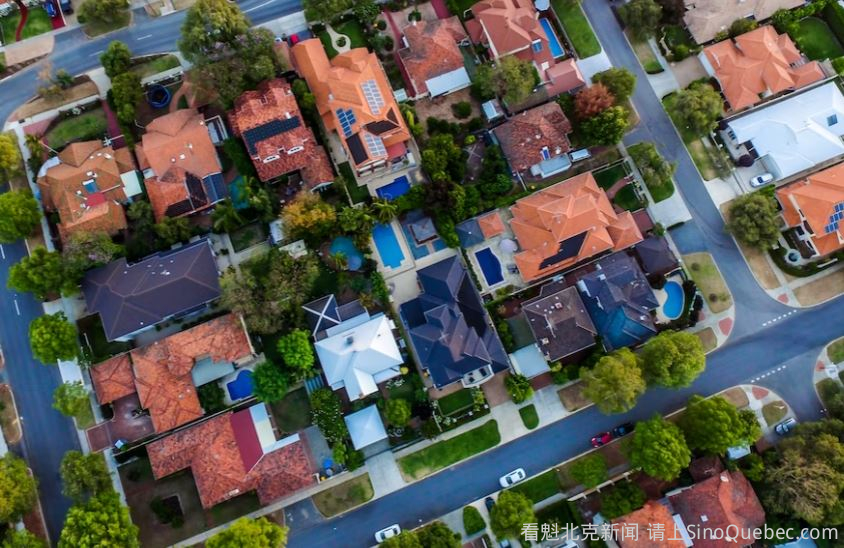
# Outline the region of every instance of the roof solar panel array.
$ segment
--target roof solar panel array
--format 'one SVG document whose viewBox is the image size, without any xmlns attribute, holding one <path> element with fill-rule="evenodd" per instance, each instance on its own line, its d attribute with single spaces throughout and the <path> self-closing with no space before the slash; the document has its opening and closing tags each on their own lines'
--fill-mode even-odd
<svg viewBox="0 0 844 548">
<path fill-rule="evenodd" d="M 337 109 L 336 114 L 341 125 L 341 127 L 345 137 L 351 136 L 353 132 L 352 127 L 356 122 L 356 117 L 353 110 L 349 109 Z"/>
<path fill-rule="evenodd" d="M 380 137 L 373 135 L 369 133 L 364 133 L 364 138 L 371 157 L 382 156 L 386 155 L 386 149 L 384 145 L 383 141 Z"/>
<path fill-rule="evenodd" d="M 365 98 L 373 114 L 377 115 L 381 113 L 381 108 L 386 104 L 377 84 L 374 79 L 362 82 L 361 87 L 364 93 Z"/>
</svg>

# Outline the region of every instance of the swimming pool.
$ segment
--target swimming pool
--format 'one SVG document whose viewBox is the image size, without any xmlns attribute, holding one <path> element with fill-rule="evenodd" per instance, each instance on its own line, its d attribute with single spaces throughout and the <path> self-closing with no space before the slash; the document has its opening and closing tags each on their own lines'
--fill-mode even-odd
<svg viewBox="0 0 844 548">
<path fill-rule="evenodd" d="M 379 197 L 388 200 L 393 200 L 407 193 L 410 189 L 410 185 L 406 176 L 401 176 L 389 184 L 375 190 L 378 196 Z"/>
<path fill-rule="evenodd" d="M 363 257 L 360 251 L 355 246 L 353 242 L 349 237 L 341 236 L 334 239 L 329 249 L 329 254 L 334 255 L 338 253 L 342 253 L 346 257 L 348 269 L 353 271 L 357 271 L 361 268 L 363 261 Z"/>
<path fill-rule="evenodd" d="M 474 253 L 480 266 L 487 283 L 487 285 L 491 287 L 503 281 L 503 275 L 500 262 L 490 248 L 485 248 Z"/>
<path fill-rule="evenodd" d="M 372 236 L 379 255 L 384 266 L 388 268 L 396 268 L 400 266 L 405 258 L 404 254 L 400 246 L 395 232 L 390 224 L 377 224 L 372 231 Z"/>
<path fill-rule="evenodd" d="M 668 280 L 663 288 L 667 296 L 666 300 L 663 304 L 662 310 L 664 315 L 671 320 L 679 318 L 683 310 L 685 297 L 683 289 L 679 282 Z"/>
<path fill-rule="evenodd" d="M 241 370 L 233 381 L 228 382 L 226 385 L 231 401 L 236 401 L 252 395 L 254 390 L 254 383 L 252 377 L 252 371 L 248 370 Z"/>
<path fill-rule="evenodd" d="M 540 18 L 539 21 L 544 30 L 549 42 L 549 48 L 553 57 L 556 58 L 564 55 L 564 51 L 554 30 L 549 20 L 545 18 Z"/>
</svg>

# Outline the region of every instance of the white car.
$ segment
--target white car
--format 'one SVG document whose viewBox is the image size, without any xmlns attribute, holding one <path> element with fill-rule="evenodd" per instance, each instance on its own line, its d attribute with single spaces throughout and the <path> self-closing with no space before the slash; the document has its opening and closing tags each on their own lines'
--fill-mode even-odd
<svg viewBox="0 0 844 548">
<path fill-rule="evenodd" d="M 375 533 L 375 537 L 376 541 L 380 544 L 388 539 L 398 535 L 401 533 L 401 529 L 398 524 L 394 524 Z"/>
<path fill-rule="evenodd" d="M 503 476 L 498 480 L 502 488 L 507 488 L 525 479 L 526 474 L 523 468 L 519 468 Z"/>
<path fill-rule="evenodd" d="M 774 176 L 769 173 L 765 173 L 758 176 L 754 177 L 750 180 L 750 187 L 757 188 L 766 185 L 774 180 Z"/>
<path fill-rule="evenodd" d="M 775 430 L 777 434 L 781 435 L 785 435 L 787 434 L 796 427 L 797 423 L 796 419 L 792 417 L 776 425 Z"/>
</svg>

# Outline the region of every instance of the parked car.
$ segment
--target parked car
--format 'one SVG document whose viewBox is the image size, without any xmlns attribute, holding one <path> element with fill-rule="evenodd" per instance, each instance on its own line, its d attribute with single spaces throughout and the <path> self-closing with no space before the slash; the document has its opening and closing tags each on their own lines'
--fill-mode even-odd
<svg viewBox="0 0 844 548">
<path fill-rule="evenodd" d="M 622 437 L 634 431 L 635 427 L 634 423 L 629 422 L 620 425 L 614 428 L 611 432 L 613 439 L 616 438 Z"/>
<path fill-rule="evenodd" d="M 610 432 L 604 432 L 596 435 L 591 438 L 591 443 L 593 447 L 600 447 L 608 443 L 613 440 L 613 434 Z"/>
<path fill-rule="evenodd" d="M 52 2 L 52 1 L 47 0 L 43 5 L 44 8 L 50 18 L 55 18 L 58 14 Z"/>
<path fill-rule="evenodd" d="M 498 480 L 502 488 L 507 488 L 525 479 L 526 474 L 523 468 L 519 468 L 503 476 Z"/>
<path fill-rule="evenodd" d="M 488 496 L 484 499 L 484 503 L 486 507 L 488 512 L 491 511 L 495 504 L 495 502 L 493 498 Z"/>
<path fill-rule="evenodd" d="M 756 188 L 766 185 L 774 180 L 774 176 L 770 173 L 764 173 L 764 174 L 754 177 L 750 181 L 751 187 Z"/>
<path fill-rule="evenodd" d="M 378 543 L 382 543 L 388 539 L 398 535 L 401 533 L 401 529 L 398 524 L 394 524 L 375 533 L 375 538 Z"/>
<path fill-rule="evenodd" d="M 59 0 L 60 6 L 61 9 L 64 14 L 71 14 L 74 12 L 71 0 Z"/>
<path fill-rule="evenodd" d="M 776 425 L 775 432 L 780 435 L 785 435 L 795 428 L 797 423 L 796 419 L 792 417 Z"/>
</svg>

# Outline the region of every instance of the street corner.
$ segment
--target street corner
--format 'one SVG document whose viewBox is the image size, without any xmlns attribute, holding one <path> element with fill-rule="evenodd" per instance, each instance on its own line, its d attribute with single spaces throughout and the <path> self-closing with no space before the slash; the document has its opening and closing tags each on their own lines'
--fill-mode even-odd
<svg viewBox="0 0 844 548">
<path fill-rule="evenodd" d="M 741 410 L 750 410 L 755 414 L 762 431 L 764 439 L 771 440 L 777 425 L 790 418 L 794 417 L 794 413 L 791 407 L 781 396 L 771 389 L 751 384 L 743 384 L 727 389 L 719 394 L 729 401 L 737 408 Z"/>
</svg>

